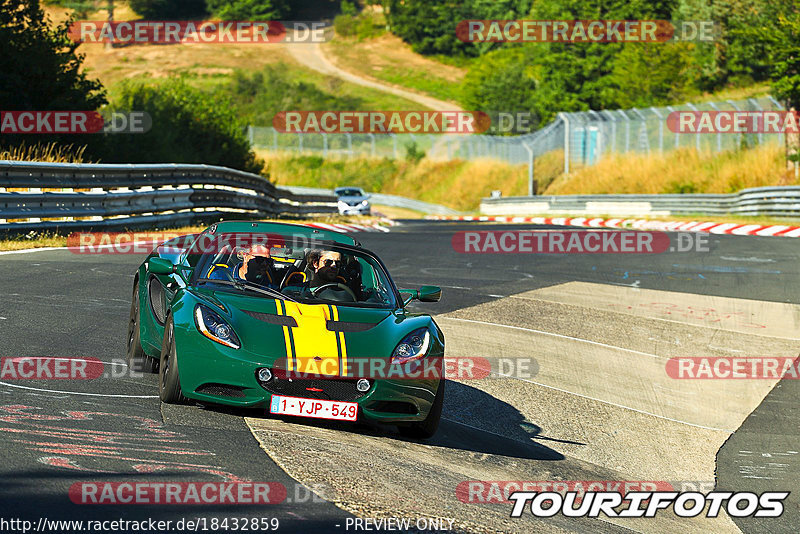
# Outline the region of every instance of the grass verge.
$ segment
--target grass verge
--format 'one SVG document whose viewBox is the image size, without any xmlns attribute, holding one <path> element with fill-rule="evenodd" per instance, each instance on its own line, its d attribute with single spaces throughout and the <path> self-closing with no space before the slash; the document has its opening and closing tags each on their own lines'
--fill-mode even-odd
<svg viewBox="0 0 800 534">
<path fill-rule="evenodd" d="M 779 185 L 797 185 L 794 175 L 786 171 L 783 147 L 778 145 L 761 145 L 754 148 L 717 153 L 696 151 L 690 148 L 684 148 L 661 154 L 630 154 L 609 156 L 593 166 L 575 170 L 568 176 L 561 175 L 542 191 L 545 195 L 592 194 L 658 194 L 681 193 L 732 193 L 746 188 Z"/>
<path fill-rule="evenodd" d="M 460 98 L 460 84 L 466 73 L 465 68 L 445 63 L 414 53 L 410 46 L 394 35 L 388 33 L 378 37 L 364 40 L 348 37 L 337 37 L 324 45 L 322 49 L 343 69 L 376 80 L 381 81 L 443 100 L 454 102 L 458 102 Z"/>
</svg>

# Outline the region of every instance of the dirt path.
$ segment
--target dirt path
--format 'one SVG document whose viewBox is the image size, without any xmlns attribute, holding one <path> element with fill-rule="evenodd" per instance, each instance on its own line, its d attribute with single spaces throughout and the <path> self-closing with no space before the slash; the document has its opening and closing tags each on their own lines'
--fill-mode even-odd
<svg viewBox="0 0 800 534">
<path fill-rule="evenodd" d="M 441 100 L 426 96 L 391 85 L 365 78 L 340 68 L 325 54 L 319 43 L 300 43 L 293 45 L 287 45 L 286 49 L 299 63 L 318 72 L 339 78 L 352 83 L 386 92 L 416 102 L 429 109 L 444 111 L 462 111 L 461 107 L 454 103 Z"/>
</svg>

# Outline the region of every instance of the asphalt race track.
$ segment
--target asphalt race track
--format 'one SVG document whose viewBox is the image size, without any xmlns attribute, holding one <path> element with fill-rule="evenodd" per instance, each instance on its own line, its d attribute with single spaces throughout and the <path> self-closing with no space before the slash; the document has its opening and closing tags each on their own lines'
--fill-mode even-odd
<svg viewBox="0 0 800 534">
<path fill-rule="evenodd" d="M 399 287 L 443 286 L 442 302 L 414 306 L 434 314 L 447 339 L 447 357 L 486 361 L 492 374 L 482 378 L 448 380 L 442 425 L 432 441 L 406 441 L 391 429 L 266 418 L 262 413 L 162 405 L 157 397 L 157 375 L 132 375 L 125 365 L 125 338 L 134 270 L 143 258 L 138 255 L 79 255 L 63 249 L 0 256 L 0 358 L 36 357 L 95 358 L 103 362 L 103 376 L 93 380 L 0 380 L 0 489 L 5 517 L 39 520 L 210 520 L 279 518 L 279 532 L 347 532 L 354 519 L 400 517 L 452 520 L 451 532 L 797 532 L 800 528 L 800 494 L 789 495 L 783 517 L 771 519 L 680 518 L 666 511 L 651 519 L 592 519 L 509 517 L 510 503 L 467 502 L 487 495 L 463 491 L 471 481 L 615 481 L 667 483 L 681 489 L 748 491 L 794 491 L 800 482 L 800 383 L 789 379 L 674 379 L 665 371 L 668 359 L 680 357 L 797 357 L 800 320 L 797 241 L 790 238 L 708 236 L 709 250 L 655 254 L 459 254 L 450 243 L 455 231 L 554 228 L 543 226 L 407 221 L 385 234 L 360 233 L 357 239 L 383 258 Z M 70 501 L 70 488 L 80 482 L 129 482 L 250 481 L 282 483 L 288 494 L 283 502 L 265 505 L 78 505 Z"/>
</svg>

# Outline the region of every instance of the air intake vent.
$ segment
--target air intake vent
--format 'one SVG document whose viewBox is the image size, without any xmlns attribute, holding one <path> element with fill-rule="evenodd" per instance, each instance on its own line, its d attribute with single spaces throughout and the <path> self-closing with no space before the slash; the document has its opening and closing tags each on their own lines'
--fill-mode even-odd
<svg viewBox="0 0 800 534">
<path fill-rule="evenodd" d="M 241 311 L 254 318 L 270 324 L 291 327 L 298 327 L 296 320 L 292 317 L 274 314 L 265 313 L 246 310 Z"/>
<path fill-rule="evenodd" d="M 350 332 L 362 332 L 370 329 L 376 326 L 377 323 L 363 323 L 355 322 L 335 321 L 328 320 L 325 325 L 329 331 Z"/>
<path fill-rule="evenodd" d="M 221 384 L 211 383 L 206 383 L 197 388 L 195 392 L 209 395 L 239 398 L 245 397 L 244 391 L 239 387 Z"/>
</svg>

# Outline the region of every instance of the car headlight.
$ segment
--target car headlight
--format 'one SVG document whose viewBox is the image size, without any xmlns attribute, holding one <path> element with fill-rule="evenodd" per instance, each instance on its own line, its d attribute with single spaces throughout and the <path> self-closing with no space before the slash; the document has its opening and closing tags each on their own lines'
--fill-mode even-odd
<svg viewBox="0 0 800 534">
<path fill-rule="evenodd" d="M 367 200 L 363 200 L 360 204 L 360 206 L 366 206 L 368 205 L 368 201 Z"/>
<path fill-rule="evenodd" d="M 203 305 L 197 305 L 195 309 L 195 319 L 197 328 L 203 335 L 216 342 L 235 349 L 239 349 L 241 345 L 238 338 L 230 325 L 222 319 L 219 315 Z"/>
<path fill-rule="evenodd" d="M 420 328 L 406 335 L 393 351 L 391 359 L 391 364 L 401 364 L 421 358 L 425 356 L 428 350 L 430 343 L 430 331 L 426 328 Z"/>
<path fill-rule="evenodd" d="M 350 206 L 345 202 L 341 200 L 338 201 L 338 206 L 341 208 L 346 208 Z"/>
</svg>

